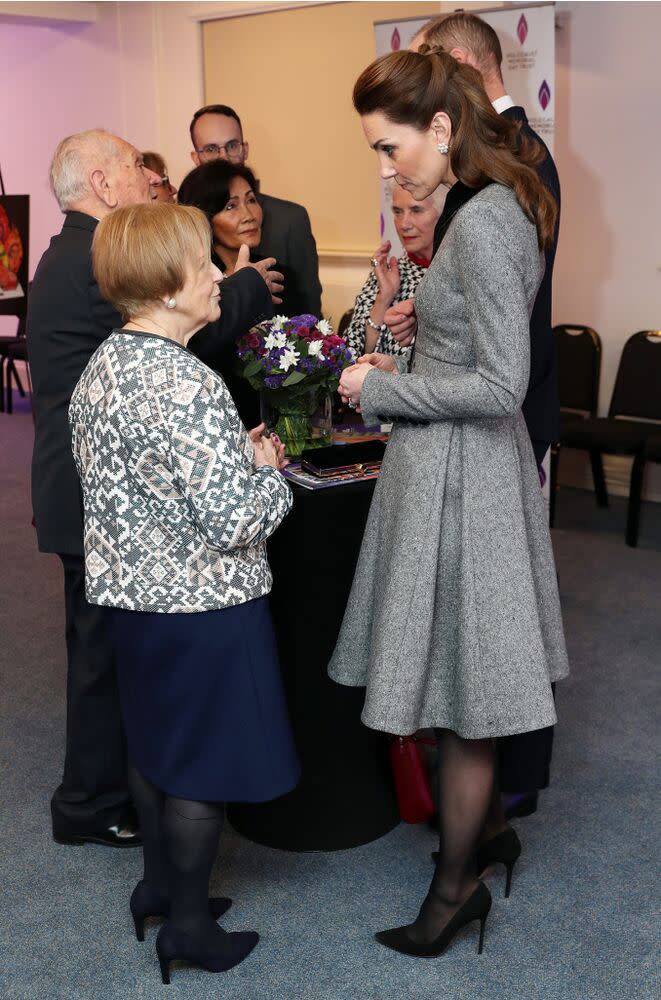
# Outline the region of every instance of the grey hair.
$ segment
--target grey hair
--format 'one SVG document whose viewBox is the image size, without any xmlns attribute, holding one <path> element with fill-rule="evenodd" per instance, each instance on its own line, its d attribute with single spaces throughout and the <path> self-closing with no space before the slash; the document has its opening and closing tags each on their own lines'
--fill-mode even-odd
<svg viewBox="0 0 661 1000">
<path fill-rule="evenodd" d="M 66 213 L 77 202 L 92 193 L 89 180 L 90 169 L 107 165 L 119 155 L 119 146 L 117 137 L 103 129 L 98 128 L 80 132 L 65 138 L 57 146 L 50 168 L 50 186 L 61 210 Z"/>
</svg>

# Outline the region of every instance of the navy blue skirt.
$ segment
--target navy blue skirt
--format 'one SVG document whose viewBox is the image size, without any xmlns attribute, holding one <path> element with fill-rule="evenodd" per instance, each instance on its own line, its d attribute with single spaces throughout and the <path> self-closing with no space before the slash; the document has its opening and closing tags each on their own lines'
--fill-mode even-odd
<svg viewBox="0 0 661 1000">
<path fill-rule="evenodd" d="M 130 762 L 154 785 L 172 796 L 200 801 L 260 802 L 275 798 L 295 788 L 300 772 L 283 693 L 274 634 L 267 597 L 233 607 L 193 614 L 137 612 L 108 607 L 108 621 L 117 661 L 117 673 Z"/>
</svg>

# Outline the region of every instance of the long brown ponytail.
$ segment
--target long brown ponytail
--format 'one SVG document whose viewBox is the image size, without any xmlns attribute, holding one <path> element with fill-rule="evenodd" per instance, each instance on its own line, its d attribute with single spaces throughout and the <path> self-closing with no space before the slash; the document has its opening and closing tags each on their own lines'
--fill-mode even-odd
<svg viewBox="0 0 661 1000">
<path fill-rule="evenodd" d="M 436 112 L 443 111 L 448 115 L 452 126 L 449 157 L 453 174 L 468 187 L 480 188 L 490 181 L 498 182 L 512 189 L 522 210 L 537 229 L 539 247 L 545 249 L 553 242 L 557 210 L 553 197 L 540 180 L 534 168 L 544 156 L 543 148 L 519 134 L 519 127 L 494 111 L 484 89 L 481 75 L 472 67 L 458 62 L 446 52 L 423 45 L 419 52 L 401 51 L 382 56 L 365 69 L 354 86 L 353 101 L 355 109 L 361 116 L 380 111 L 394 123 L 410 125 L 422 131 L 427 130 Z"/>
</svg>

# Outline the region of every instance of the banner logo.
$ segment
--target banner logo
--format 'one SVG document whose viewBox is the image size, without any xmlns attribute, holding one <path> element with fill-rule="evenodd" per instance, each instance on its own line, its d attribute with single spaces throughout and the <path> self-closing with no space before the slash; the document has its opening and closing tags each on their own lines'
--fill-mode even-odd
<svg viewBox="0 0 661 1000">
<path fill-rule="evenodd" d="M 398 51 L 401 46 L 401 38 L 399 32 L 397 28 L 394 29 L 391 39 L 391 51 Z"/>
<path fill-rule="evenodd" d="M 517 27 L 517 35 L 519 39 L 521 45 L 523 45 L 527 37 L 528 33 L 528 24 L 524 14 L 522 14 L 519 20 Z"/>
<path fill-rule="evenodd" d="M 548 84 L 545 79 L 541 85 L 538 94 L 539 101 L 542 108 L 545 111 L 549 104 L 551 99 L 551 92 Z"/>
</svg>

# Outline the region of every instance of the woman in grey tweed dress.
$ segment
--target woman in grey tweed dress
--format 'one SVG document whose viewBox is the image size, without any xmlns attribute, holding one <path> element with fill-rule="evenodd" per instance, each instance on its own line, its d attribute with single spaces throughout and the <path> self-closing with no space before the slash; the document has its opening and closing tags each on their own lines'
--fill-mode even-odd
<svg viewBox="0 0 661 1000">
<path fill-rule="evenodd" d="M 420 915 L 413 924 L 377 935 L 382 944 L 413 954 L 437 954 L 461 925 L 475 919 L 485 923 L 491 900 L 487 889 L 476 880 L 473 857 L 494 785 L 494 737 L 538 729 L 557 721 L 550 684 L 568 671 L 549 529 L 534 457 L 520 408 L 529 378 L 529 316 L 544 268 L 541 250 L 552 231 L 555 208 L 530 165 L 536 154 L 524 144 L 518 151 L 516 129 L 493 112 L 476 72 L 442 52 L 400 52 L 379 59 L 360 76 L 353 94 L 369 144 L 379 153 L 382 177 L 394 177 L 419 200 L 437 186 L 461 180 L 481 190 L 458 212 L 415 297 L 418 335 L 410 374 L 382 355 L 371 355 L 343 374 L 339 392 L 362 410 L 366 421 L 393 420 L 394 427 L 375 494 L 349 602 L 329 673 L 339 683 L 367 687 L 363 719 L 369 727 L 403 735 L 434 726 L 441 736 L 441 859 Z"/>
</svg>

